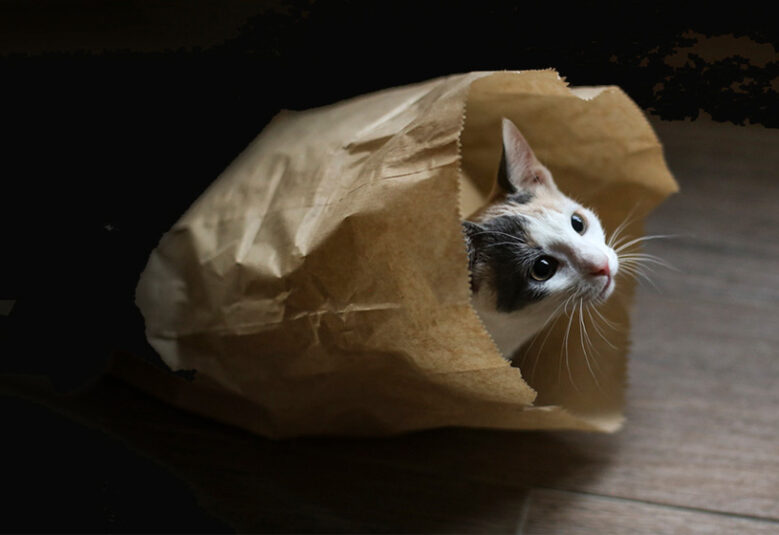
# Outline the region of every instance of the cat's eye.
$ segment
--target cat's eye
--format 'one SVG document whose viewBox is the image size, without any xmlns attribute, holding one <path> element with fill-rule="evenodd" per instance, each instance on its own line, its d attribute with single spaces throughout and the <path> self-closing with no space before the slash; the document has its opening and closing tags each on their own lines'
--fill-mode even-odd
<svg viewBox="0 0 779 535">
<path fill-rule="evenodd" d="M 586 226 L 583 217 L 577 213 L 574 213 L 571 217 L 571 224 L 573 229 L 579 234 L 583 234 Z"/>
<path fill-rule="evenodd" d="M 531 276 L 538 281 L 545 281 L 551 278 L 556 272 L 558 265 L 558 261 L 549 256 L 542 256 L 535 261 L 531 269 Z"/>
</svg>

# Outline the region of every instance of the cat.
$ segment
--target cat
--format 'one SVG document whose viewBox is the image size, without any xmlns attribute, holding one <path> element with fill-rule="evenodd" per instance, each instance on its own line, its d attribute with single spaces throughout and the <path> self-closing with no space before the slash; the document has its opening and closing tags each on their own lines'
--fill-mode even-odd
<svg viewBox="0 0 779 535">
<path fill-rule="evenodd" d="M 485 326 L 505 358 L 510 360 L 519 347 L 543 328 L 551 319 L 576 307 L 603 303 L 612 295 L 620 265 L 618 255 L 608 243 L 600 221 L 595 213 L 563 194 L 556 185 L 549 169 L 539 162 L 531 147 L 513 122 L 504 118 L 502 122 L 503 151 L 498 173 L 498 189 L 492 201 L 475 215 L 462 222 L 468 255 L 473 305 Z"/>
</svg>

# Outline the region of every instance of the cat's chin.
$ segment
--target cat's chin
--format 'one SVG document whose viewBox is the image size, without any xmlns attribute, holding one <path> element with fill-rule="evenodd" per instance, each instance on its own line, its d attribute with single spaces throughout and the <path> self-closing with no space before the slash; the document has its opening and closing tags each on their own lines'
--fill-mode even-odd
<svg viewBox="0 0 779 535">
<path fill-rule="evenodd" d="M 609 277 L 608 281 L 606 283 L 601 291 L 593 298 L 591 300 L 592 303 L 598 305 L 606 302 L 613 293 L 615 288 L 615 282 L 613 277 Z"/>
</svg>

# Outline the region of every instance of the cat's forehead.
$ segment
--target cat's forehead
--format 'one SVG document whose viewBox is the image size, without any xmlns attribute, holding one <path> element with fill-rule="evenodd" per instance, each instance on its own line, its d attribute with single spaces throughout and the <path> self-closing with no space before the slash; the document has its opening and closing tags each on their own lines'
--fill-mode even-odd
<svg viewBox="0 0 779 535">
<path fill-rule="evenodd" d="M 494 202 L 486 216 L 493 217 L 519 215 L 531 218 L 547 218 L 559 216 L 569 217 L 571 213 L 577 210 L 589 211 L 578 203 L 556 190 L 552 191 L 543 189 L 535 192 L 523 191 L 506 195 Z"/>
<path fill-rule="evenodd" d="M 583 245 L 570 221 L 574 213 L 583 218 L 585 226 L 588 230 L 582 239 L 595 243 L 605 241 L 605 235 L 597 215 L 593 211 L 558 191 L 549 193 L 523 192 L 510 194 L 493 204 L 485 214 L 483 220 L 517 218 L 522 221 L 523 236 L 527 243 L 538 247 L 545 248 L 561 242 Z"/>
</svg>

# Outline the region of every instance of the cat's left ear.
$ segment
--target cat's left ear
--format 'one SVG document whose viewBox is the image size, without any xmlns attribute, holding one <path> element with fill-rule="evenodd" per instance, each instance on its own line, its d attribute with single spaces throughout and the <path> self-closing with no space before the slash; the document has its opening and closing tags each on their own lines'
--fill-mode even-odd
<svg viewBox="0 0 779 535">
<path fill-rule="evenodd" d="M 538 160 L 529 144 L 514 123 L 506 118 L 502 118 L 502 127 L 503 150 L 498 173 L 498 184 L 505 191 L 509 193 L 531 190 L 541 187 L 556 188 L 550 173 Z"/>
</svg>

